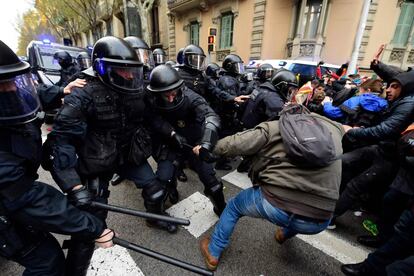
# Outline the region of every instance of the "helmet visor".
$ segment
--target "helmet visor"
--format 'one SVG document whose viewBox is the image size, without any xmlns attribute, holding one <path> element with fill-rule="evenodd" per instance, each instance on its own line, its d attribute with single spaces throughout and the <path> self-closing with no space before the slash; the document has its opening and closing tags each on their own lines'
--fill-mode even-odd
<svg viewBox="0 0 414 276">
<path fill-rule="evenodd" d="M 109 85 L 113 86 L 117 90 L 130 94 L 141 93 L 143 89 L 143 71 L 142 66 L 136 67 L 130 67 L 108 64 L 107 67 L 106 74 L 109 81 Z"/>
<path fill-rule="evenodd" d="M 195 55 L 191 54 L 186 56 L 187 60 L 187 65 L 194 69 L 201 70 L 205 67 L 204 66 L 205 56 L 199 55 Z"/>
<path fill-rule="evenodd" d="M 270 68 L 266 69 L 264 69 L 262 75 L 263 73 L 263 78 L 266 79 L 268 79 L 272 77 L 273 73 L 274 70 Z"/>
<path fill-rule="evenodd" d="M 166 92 L 156 94 L 156 106 L 161 109 L 165 110 L 169 110 L 173 109 L 178 106 L 179 106 L 183 99 L 182 87 Z"/>
<path fill-rule="evenodd" d="M 78 59 L 79 66 L 83 69 L 89 68 L 92 64 L 91 65 L 91 60 L 88 58 L 80 58 L 82 59 Z"/>
<path fill-rule="evenodd" d="M 144 64 L 142 65 L 149 67 L 149 68 L 153 68 L 155 66 L 153 56 L 151 50 L 145 49 L 139 48 L 141 49 L 136 49 L 137 54 L 140 62 Z"/>
<path fill-rule="evenodd" d="M 165 64 L 166 60 L 166 56 L 161 54 L 154 54 L 154 59 L 156 64 Z"/>
<path fill-rule="evenodd" d="M 243 63 L 237 62 L 238 63 L 233 63 L 232 65 L 233 69 L 232 71 L 239 74 L 243 74 L 245 71 L 245 69 Z"/>
<path fill-rule="evenodd" d="M 21 75 L 8 79 L 0 80 L 0 126 L 20 124 L 28 122 L 36 118 L 36 114 L 40 107 L 40 102 L 36 92 L 33 80 L 30 73 Z"/>
</svg>

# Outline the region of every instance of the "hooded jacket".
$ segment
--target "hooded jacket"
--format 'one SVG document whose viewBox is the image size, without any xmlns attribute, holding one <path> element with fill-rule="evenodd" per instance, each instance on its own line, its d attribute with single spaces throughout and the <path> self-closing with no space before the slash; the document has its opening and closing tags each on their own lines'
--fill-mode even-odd
<svg viewBox="0 0 414 276">
<path fill-rule="evenodd" d="M 286 157 L 285 150 L 279 128 L 278 121 L 269 121 L 260 124 L 254 128 L 219 140 L 214 150 L 215 154 L 231 157 L 242 155 L 252 157 L 252 165 L 248 173 L 253 185 L 260 185 L 266 198 L 271 204 L 288 212 L 316 219 L 328 219 L 332 216 L 336 202 L 339 196 L 339 189 L 341 178 L 341 159 L 337 160 L 330 165 L 325 167 L 314 169 L 308 169 L 300 168 L 288 162 L 276 162 L 262 156 L 271 156 Z M 342 155 L 341 139 L 344 132 L 341 125 L 315 113 L 310 114 L 327 127 L 330 131 L 335 144 L 336 156 Z"/>
<path fill-rule="evenodd" d="M 398 73 L 397 75 L 389 79 L 391 81 L 397 81 L 402 85 L 401 96 L 390 104 L 388 109 L 385 114 L 382 122 L 375 126 L 367 128 L 357 128 L 349 130 L 345 136 L 351 141 L 357 141 L 375 143 L 385 140 L 396 140 L 400 135 L 414 120 L 414 71 Z"/>
</svg>

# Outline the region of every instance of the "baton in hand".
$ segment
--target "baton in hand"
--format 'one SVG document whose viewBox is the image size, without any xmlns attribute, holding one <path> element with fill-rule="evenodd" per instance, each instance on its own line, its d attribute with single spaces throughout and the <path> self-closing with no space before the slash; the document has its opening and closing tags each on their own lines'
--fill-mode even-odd
<svg viewBox="0 0 414 276">
<path fill-rule="evenodd" d="M 134 251 L 162 261 L 173 265 L 193 272 L 201 275 L 212 276 L 214 275 L 214 273 L 205 269 L 185 262 L 171 257 L 140 246 L 119 238 L 114 236 L 113 243 Z"/>
<path fill-rule="evenodd" d="M 131 215 L 143 218 L 167 222 L 180 225 L 190 225 L 190 221 L 186 219 L 178 218 L 167 216 L 151 213 L 135 210 L 118 206 L 106 204 L 100 202 L 92 201 L 90 205 L 92 207 L 93 207 L 106 210 L 124 214 Z"/>
</svg>

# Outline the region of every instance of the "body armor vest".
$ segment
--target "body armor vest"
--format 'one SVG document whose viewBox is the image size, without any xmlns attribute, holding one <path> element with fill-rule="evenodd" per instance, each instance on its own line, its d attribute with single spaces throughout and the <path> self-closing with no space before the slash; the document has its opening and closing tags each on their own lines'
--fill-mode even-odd
<svg viewBox="0 0 414 276">
<path fill-rule="evenodd" d="M 39 127 L 36 122 L 31 122 L 18 127 L 5 127 L 0 129 L 0 152 L 12 153 L 14 155 L 25 160 L 24 163 L 24 167 L 26 170 L 26 175 L 35 176 L 37 179 L 37 170 L 40 164 L 42 143 L 41 136 L 41 132 Z"/>
<path fill-rule="evenodd" d="M 191 72 L 182 67 L 179 67 L 178 71 L 180 75 L 180 76 L 184 81 L 186 86 L 198 94 L 202 96 L 206 96 L 205 85 L 205 81 L 204 77 L 201 72 L 193 70 Z"/>
<path fill-rule="evenodd" d="M 266 120 L 263 108 L 265 107 L 261 105 L 263 99 L 267 96 L 268 93 L 272 93 L 267 90 L 263 89 L 255 89 L 250 95 L 250 99 L 248 100 L 247 105 L 242 117 L 243 126 L 249 129 L 254 127 L 260 123 Z"/>
</svg>

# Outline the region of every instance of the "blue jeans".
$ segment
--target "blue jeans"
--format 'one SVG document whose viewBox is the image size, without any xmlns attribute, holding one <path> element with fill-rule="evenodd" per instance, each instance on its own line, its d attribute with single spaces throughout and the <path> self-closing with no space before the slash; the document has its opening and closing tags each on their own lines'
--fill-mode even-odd
<svg viewBox="0 0 414 276">
<path fill-rule="evenodd" d="M 295 214 L 289 214 L 282 210 L 270 204 L 265 198 L 260 188 L 258 187 L 252 187 L 241 192 L 235 197 L 230 200 L 222 214 L 219 221 L 214 230 L 209 245 L 209 251 L 211 255 L 218 259 L 224 249 L 228 246 L 230 237 L 238 220 L 243 216 L 246 216 L 265 219 L 276 225 L 283 227 L 284 237 L 289 239 L 299 233 L 302 234 L 316 234 L 326 229 L 329 224 L 330 220 L 327 220 L 319 223 L 311 220 L 307 221 L 303 217 L 297 218 Z"/>
</svg>

